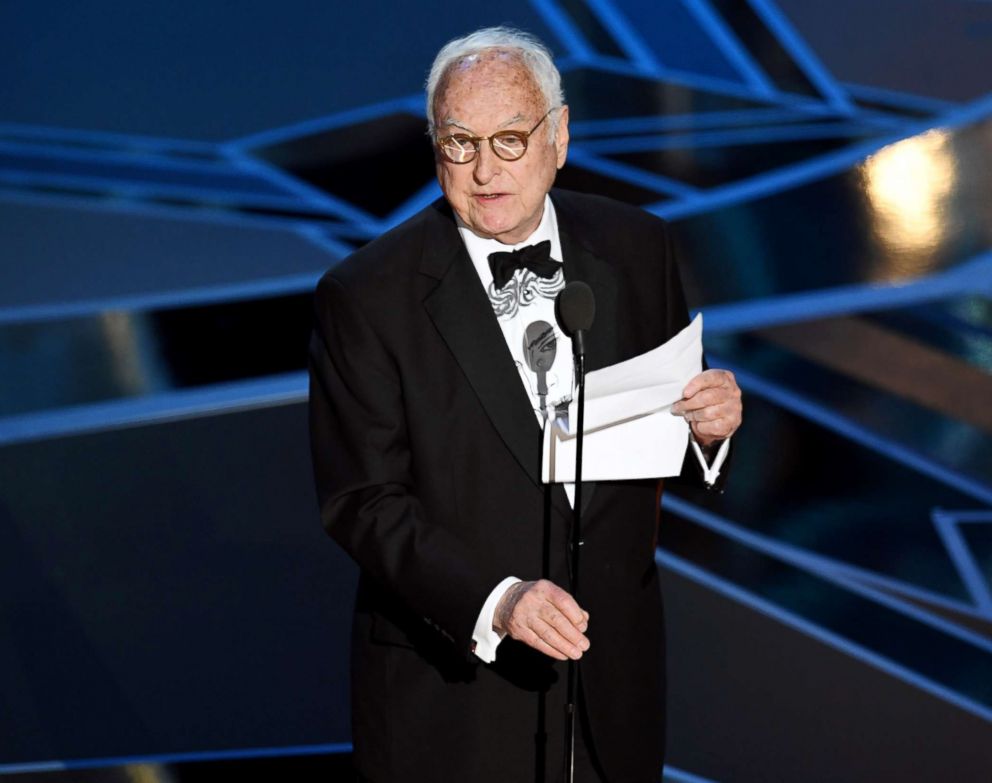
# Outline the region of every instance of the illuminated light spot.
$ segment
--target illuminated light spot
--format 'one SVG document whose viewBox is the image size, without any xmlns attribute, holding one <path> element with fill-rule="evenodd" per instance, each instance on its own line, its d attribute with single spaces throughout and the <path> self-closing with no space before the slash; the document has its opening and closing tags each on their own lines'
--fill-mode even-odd
<svg viewBox="0 0 992 783">
<path fill-rule="evenodd" d="M 876 279 L 885 280 L 928 273 L 936 262 L 935 252 L 948 234 L 951 220 L 950 201 L 957 179 L 956 157 L 950 147 L 950 135 L 945 131 L 935 129 L 915 137 L 889 145 L 867 159 L 863 167 L 866 194 L 870 205 L 874 232 L 887 254 L 882 265 L 875 270 Z"/>
</svg>

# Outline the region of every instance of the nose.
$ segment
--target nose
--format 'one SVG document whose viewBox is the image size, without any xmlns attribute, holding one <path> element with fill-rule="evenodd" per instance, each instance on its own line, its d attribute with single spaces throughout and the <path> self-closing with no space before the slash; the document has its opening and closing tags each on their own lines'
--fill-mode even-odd
<svg viewBox="0 0 992 783">
<path fill-rule="evenodd" d="M 476 182 L 483 185 L 491 181 L 500 171 L 500 159 L 496 156 L 488 141 L 480 142 L 480 148 L 473 163 L 473 175 Z"/>
</svg>

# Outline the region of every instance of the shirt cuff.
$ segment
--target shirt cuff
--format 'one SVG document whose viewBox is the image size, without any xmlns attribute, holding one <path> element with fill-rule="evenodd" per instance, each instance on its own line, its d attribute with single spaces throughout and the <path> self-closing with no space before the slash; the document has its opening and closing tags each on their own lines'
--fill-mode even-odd
<svg viewBox="0 0 992 783">
<path fill-rule="evenodd" d="M 495 660 L 497 648 L 505 634 L 496 633 L 492 625 L 496 608 L 507 590 L 513 585 L 523 580 L 511 576 L 503 580 L 492 590 L 484 604 L 477 619 L 472 636 L 474 654 L 485 663 L 491 663 Z"/>
<path fill-rule="evenodd" d="M 714 458 L 712 464 L 708 465 L 701 448 L 694 438 L 690 437 L 691 446 L 702 470 L 705 483 L 708 487 L 712 487 L 716 482 L 729 451 L 730 441 L 730 437 L 722 442 Z"/>
</svg>

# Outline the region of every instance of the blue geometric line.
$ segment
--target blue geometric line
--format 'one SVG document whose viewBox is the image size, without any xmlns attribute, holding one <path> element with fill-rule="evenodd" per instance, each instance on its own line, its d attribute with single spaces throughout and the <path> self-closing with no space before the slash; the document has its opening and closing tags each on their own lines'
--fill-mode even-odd
<svg viewBox="0 0 992 783">
<path fill-rule="evenodd" d="M 746 100 L 765 102 L 778 106 L 784 106 L 801 110 L 805 108 L 824 108 L 824 104 L 814 99 L 787 93 L 776 93 L 773 99 L 757 95 L 747 87 L 737 82 L 678 69 L 661 67 L 654 69 L 640 68 L 624 60 L 600 55 L 592 55 L 583 66 L 621 75 L 669 82 L 694 89 Z"/>
<path fill-rule="evenodd" d="M 331 743 L 312 745 L 189 752 L 153 755 L 142 755 L 0 764 L 0 775 L 23 774 L 142 765 L 178 764 L 182 763 L 321 755 L 334 755 L 353 752 L 353 743 Z M 663 778 L 679 783 L 712 783 L 716 782 L 667 765 L 663 772 Z"/>
<path fill-rule="evenodd" d="M 902 139 L 903 134 L 848 147 L 745 179 L 712 190 L 692 204 L 663 202 L 643 207 L 648 211 L 669 220 L 675 220 L 749 201 L 754 201 L 815 181 L 826 178 L 860 163 L 870 155 L 889 144 Z"/>
<path fill-rule="evenodd" d="M 0 181 L 12 187 L 47 187 L 73 189 L 96 189 L 112 191 L 116 194 L 160 193 L 169 196 L 181 197 L 190 194 L 197 196 L 265 200 L 284 207 L 290 203 L 299 204 L 296 199 L 261 194 L 250 189 L 241 190 L 231 189 L 227 185 L 216 188 L 204 183 L 179 183 L 144 181 L 130 176 L 124 177 L 100 174 L 72 174 L 53 172 L 41 172 L 0 168 Z"/>
<path fill-rule="evenodd" d="M 904 135 L 915 130 L 919 118 L 911 117 L 901 114 L 889 113 L 879 109 L 857 107 L 857 111 L 846 117 L 867 125 L 872 125 L 879 128 L 883 128 Z"/>
<path fill-rule="evenodd" d="M 931 97 L 902 92 L 871 85 L 845 82 L 841 84 L 847 92 L 855 98 L 888 105 L 899 108 L 929 112 L 935 115 L 940 115 L 957 108 L 960 104 Z"/>
<path fill-rule="evenodd" d="M 354 252 L 354 248 L 331 235 L 326 229 L 318 225 L 301 223 L 293 229 L 299 235 L 322 250 L 328 252 L 331 256 L 328 260 L 328 268 L 335 265 L 337 261 L 345 258 Z M 377 232 L 360 237 L 366 241 L 379 234 Z"/>
<path fill-rule="evenodd" d="M 555 62 L 560 73 L 564 75 L 572 70 L 583 69 L 589 65 L 588 58 L 584 56 L 580 57 L 566 54 L 560 56 L 556 57 Z"/>
<path fill-rule="evenodd" d="M 984 504 L 992 506 L 992 488 L 943 466 L 927 457 L 896 442 L 876 434 L 827 408 L 737 366 L 711 355 L 710 364 L 731 370 L 737 377 L 741 387 L 830 430 L 869 449 L 877 452 L 909 468 L 968 495 Z"/>
<path fill-rule="evenodd" d="M 667 193 L 684 198 L 695 198 L 700 191 L 688 185 L 620 162 L 597 157 L 585 151 L 580 145 L 569 150 L 570 161 L 575 165 L 660 193 Z"/>
<path fill-rule="evenodd" d="M 671 220 L 767 196 L 845 171 L 852 166 L 861 164 L 866 158 L 892 143 L 932 130 L 935 123 L 928 121 L 908 123 L 905 127 L 905 132 L 860 143 L 795 164 L 709 191 L 693 204 L 663 202 L 645 207 L 648 211 Z M 992 110 L 992 92 L 974 103 L 945 115 L 940 122 L 940 129 L 951 130 L 986 117 Z"/>
<path fill-rule="evenodd" d="M 841 576 L 833 560 L 769 537 L 752 532 L 720 516 L 686 501 L 669 492 L 662 495 L 662 507 L 689 519 L 700 526 L 752 549 L 806 571 L 828 582 L 892 610 L 915 621 L 953 637 L 992 654 L 992 640 L 924 609 L 886 593 L 866 586 L 859 581 Z"/>
<path fill-rule="evenodd" d="M 888 283 L 849 285 L 703 307 L 707 332 L 712 333 L 733 333 L 777 325 L 869 311 L 911 306 L 927 302 L 947 299 L 966 294 L 992 294 L 992 250 L 960 263 L 949 269 L 913 280 Z"/>
<path fill-rule="evenodd" d="M 312 227 L 328 230 L 321 222 L 321 217 L 292 217 L 275 214 L 268 215 L 239 212 L 238 205 L 228 208 L 210 204 L 194 205 L 181 205 L 149 201 L 113 199 L 80 195 L 76 194 L 10 189 L 0 184 L 0 201 L 41 206 L 137 215 L 172 220 L 281 231 Z M 356 235 L 368 239 L 373 235 L 361 230 L 369 224 L 352 222 L 345 225 L 336 223 L 333 230 L 341 235 Z"/>
<path fill-rule="evenodd" d="M 283 126 L 258 132 L 228 141 L 221 148 L 225 153 L 250 154 L 253 149 L 271 146 L 290 140 L 332 130 L 352 124 L 361 123 L 396 113 L 407 113 L 423 117 L 425 109 L 424 104 L 425 98 L 424 93 L 416 93 L 376 103 L 365 105 Z"/>
<path fill-rule="evenodd" d="M 593 56 L 593 49 L 567 13 L 561 9 L 554 0 L 531 0 L 531 4 L 556 36 L 566 50 L 566 56 L 574 59 L 576 64 L 584 62 Z"/>
<path fill-rule="evenodd" d="M 382 223 L 382 231 L 388 230 L 404 221 L 432 203 L 442 195 L 441 187 L 435 179 L 431 179 L 412 196 L 390 214 Z"/>
<path fill-rule="evenodd" d="M 992 340 L 992 324 L 987 325 L 969 320 L 967 316 L 954 310 L 938 309 L 931 307 L 925 307 L 919 309 L 914 315 L 922 320 L 932 323 L 957 332 L 963 336 L 972 336 L 987 340 Z"/>
<path fill-rule="evenodd" d="M 93 758 L 0 764 L 0 775 L 45 772 L 58 772 L 62 771 L 149 764 L 166 764 L 190 762 L 231 760 L 288 756 L 315 755 L 347 753 L 352 751 L 352 743 L 332 743 L 317 745 L 222 750 Z"/>
<path fill-rule="evenodd" d="M 945 130 L 951 130 L 987 119 L 992 115 L 992 92 L 988 92 L 969 103 L 956 105 L 939 118 L 936 123 L 932 120 L 921 120 L 917 125 L 917 133 L 923 133 L 929 129 L 935 127 Z"/>
<path fill-rule="evenodd" d="M 822 555 L 759 534 L 750 534 L 756 537 L 742 539 L 741 543 L 816 574 L 848 589 L 852 583 L 866 583 L 874 592 L 866 594 L 871 597 L 881 593 L 897 593 L 978 620 L 987 619 L 972 604 L 921 588 L 913 584 L 830 557 Z M 708 527 L 707 521 L 733 527 L 733 529 L 747 532 L 747 528 L 706 511 L 697 511 L 695 506 L 678 507 L 678 503 L 683 502 L 677 496 L 672 498 L 672 508 L 700 524 Z M 735 533 L 722 531 L 726 536 L 735 537 Z M 975 512 L 987 516 L 986 512 Z"/>
<path fill-rule="evenodd" d="M 770 0 L 749 0 L 752 7 L 780 44 L 792 57 L 797 65 L 824 96 L 829 104 L 833 105 L 840 112 L 854 115 L 857 110 L 832 76 L 781 12 Z"/>
<path fill-rule="evenodd" d="M 662 67 L 654 52 L 646 44 L 631 26 L 629 22 L 613 4 L 607 0 L 585 0 L 586 4 L 603 25 L 612 35 L 614 40 L 636 66 L 649 70 L 654 70 Z"/>
<path fill-rule="evenodd" d="M 74 141 L 110 147 L 122 147 L 126 149 L 146 148 L 166 154 L 171 151 L 219 155 L 220 147 L 217 143 L 140 135 L 78 129 L 71 129 L 5 122 L 0 122 L 0 136 L 35 137 L 48 140 Z"/>
<path fill-rule="evenodd" d="M 0 418 L 0 446 L 64 436 L 154 424 L 303 402 L 307 399 L 308 376 L 306 370 L 253 379 L 157 393 L 143 397 L 72 406 L 56 410 L 15 415 Z"/>
<path fill-rule="evenodd" d="M 615 154 L 676 148 L 701 148 L 771 143 L 815 139 L 874 135 L 877 131 L 858 123 L 847 122 L 824 124 L 791 123 L 787 125 L 738 128 L 658 135 L 628 136 L 581 141 L 577 143 L 586 151 L 599 154 Z"/>
<path fill-rule="evenodd" d="M 344 224 L 324 227 L 317 224 L 299 225 L 298 230 L 307 230 L 311 228 L 327 233 L 336 238 L 345 242 L 365 244 L 378 236 L 380 232 L 378 226 L 374 227 L 362 224 Z M 354 251 L 354 247 L 350 247 L 348 254 Z"/>
<path fill-rule="evenodd" d="M 973 518 L 963 518 L 959 513 L 933 509 L 932 520 L 949 554 L 955 565 L 962 580 L 979 609 L 985 616 L 992 618 L 992 593 L 986 580 L 967 545 L 958 526 L 962 522 L 992 522 L 992 512 L 977 512 Z"/>
<path fill-rule="evenodd" d="M 623 135 L 637 133 L 661 133 L 680 130 L 697 130 L 742 127 L 766 127 L 780 122 L 784 124 L 802 120 L 850 120 L 824 104 L 812 104 L 794 108 L 768 107 L 650 116 L 581 120 L 570 119 L 569 128 L 573 141 L 578 137 L 595 136 Z M 910 120 L 904 117 L 863 110 L 856 115 L 856 122 L 866 126 L 903 131 L 910 125 Z"/>
<path fill-rule="evenodd" d="M 172 290 L 158 289 L 152 292 L 74 301 L 0 307 L 0 325 L 42 322 L 88 316 L 110 311 L 139 312 L 156 309 L 181 307 L 247 300 L 300 293 L 313 289 L 324 270 L 304 273 Z M 341 246 L 340 258 L 350 254 L 352 247 Z M 327 238 L 327 249 L 333 249 L 333 239 Z M 336 259 L 330 258 L 328 266 Z M 311 236 L 304 235 L 309 241 Z"/>
<path fill-rule="evenodd" d="M 714 209 L 773 194 L 844 171 L 890 144 L 933 129 L 933 123 L 928 120 L 906 124 L 901 133 L 851 145 L 846 148 L 725 186 L 701 193 L 694 199 L 675 202 L 662 202 L 644 208 L 671 221 Z M 987 118 L 992 112 L 992 92 L 971 103 L 955 109 L 940 119 L 940 128 L 950 131 Z"/>
<path fill-rule="evenodd" d="M 948 510 L 944 509 L 940 511 L 950 517 L 958 523 L 987 523 L 992 522 L 992 511 L 976 510 Z M 985 0 L 988 2 L 992 2 L 992 0 Z"/>
<path fill-rule="evenodd" d="M 745 82 L 761 97 L 772 98 L 778 91 L 766 74 L 731 30 L 720 15 L 714 12 L 708 0 L 681 0 L 682 4 L 693 17 L 731 64 L 741 75 Z"/>
<path fill-rule="evenodd" d="M 352 246 L 338 239 L 335 235 L 328 232 L 326 228 L 318 224 L 310 223 L 299 223 L 291 229 L 297 234 L 303 237 L 309 242 L 314 242 L 317 236 L 316 244 L 323 250 L 329 253 L 331 257 L 327 263 L 333 263 L 350 255 L 355 250 Z"/>
<path fill-rule="evenodd" d="M 917 587 L 904 581 L 888 577 L 837 561 L 831 561 L 829 567 L 844 583 L 855 582 L 863 583 L 882 592 L 894 593 L 950 611 L 978 620 L 988 619 L 971 603 L 967 603 Z"/>
<path fill-rule="evenodd" d="M 699 776 L 677 768 L 666 765 L 664 768 L 662 778 L 663 783 L 667 783 L 671 780 L 671 783 L 717 783 L 715 780 Z"/>
<path fill-rule="evenodd" d="M 742 109 L 681 114 L 587 120 L 570 121 L 569 128 L 571 137 L 618 135 L 633 133 L 645 133 L 758 125 L 762 125 L 819 116 L 829 119 L 835 117 L 836 113 L 825 107 L 814 111 L 805 109 L 801 111 L 773 107 L 767 108 Z"/>
<path fill-rule="evenodd" d="M 154 151 L 136 151 L 132 149 L 99 149 L 71 146 L 60 146 L 49 142 L 43 145 L 0 140 L 0 152 L 16 155 L 21 155 L 58 160 L 68 160 L 90 163 L 117 165 L 122 164 L 175 172 L 186 172 L 206 174 L 219 173 L 227 173 L 227 165 L 225 159 L 220 155 L 208 160 L 203 160 L 164 154 Z"/>
<path fill-rule="evenodd" d="M 297 196 L 313 207 L 326 209 L 347 219 L 362 223 L 374 222 L 374 218 L 365 211 L 290 174 L 267 162 L 251 156 L 232 155 L 231 160 L 233 165 L 242 170 L 247 171 Z"/>
<path fill-rule="evenodd" d="M 156 182 L 147 182 L 103 176 L 26 172 L 0 170 L 0 184 L 9 188 L 52 188 L 73 191 L 96 191 L 95 198 L 115 198 L 139 200 L 168 198 L 194 202 L 193 206 L 250 207 L 280 210 L 297 210 L 303 207 L 327 212 L 327 216 L 362 223 L 374 220 L 368 214 L 342 200 L 326 195 L 319 199 L 309 198 L 304 204 L 296 194 L 284 196 L 266 196 L 251 192 L 208 187 L 198 184 L 180 184 Z"/>
<path fill-rule="evenodd" d="M 283 198 L 294 195 L 260 177 L 235 170 L 225 162 L 202 165 L 188 165 L 170 160 L 110 160 L 104 155 L 101 160 L 84 162 L 84 166 L 78 166 L 65 155 L 52 155 L 46 150 L 33 155 L 27 160 L 19 157 L 0 167 L 0 175 L 8 182 L 16 183 L 45 182 L 105 182 L 114 187 L 168 187 L 206 193 L 238 193 L 250 198 Z M 71 169 L 83 169 L 82 173 L 76 173 Z"/>
<path fill-rule="evenodd" d="M 988 92 L 969 103 L 959 105 L 955 105 L 936 121 L 932 119 L 923 119 L 912 122 L 908 125 L 912 130 L 912 136 L 936 128 L 944 130 L 954 130 L 989 118 L 992 114 L 992 92 Z"/>
<path fill-rule="evenodd" d="M 845 638 L 815 624 L 702 569 L 682 558 L 658 548 L 655 554 L 656 563 L 756 611 L 827 645 L 850 657 L 869 665 L 895 678 L 931 694 L 984 720 L 992 722 L 992 709 L 968 699 L 958 693 Z"/>
</svg>

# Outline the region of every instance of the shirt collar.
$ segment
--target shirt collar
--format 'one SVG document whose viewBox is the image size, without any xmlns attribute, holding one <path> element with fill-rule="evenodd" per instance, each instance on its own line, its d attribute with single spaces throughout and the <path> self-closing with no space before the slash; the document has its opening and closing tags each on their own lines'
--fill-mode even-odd
<svg viewBox="0 0 992 783">
<path fill-rule="evenodd" d="M 466 225 L 455 212 L 455 217 L 458 229 L 466 248 L 483 284 L 487 290 L 492 281 L 492 274 L 488 260 L 489 253 L 500 251 L 510 251 L 547 240 L 551 242 L 551 258 L 562 262 L 562 256 L 555 210 L 549 195 L 545 195 L 542 219 L 532 234 L 517 244 L 505 244 L 496 239 L 479 237 Z"/>
</svg>

